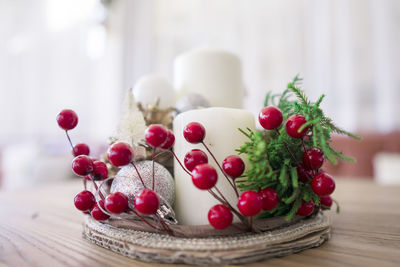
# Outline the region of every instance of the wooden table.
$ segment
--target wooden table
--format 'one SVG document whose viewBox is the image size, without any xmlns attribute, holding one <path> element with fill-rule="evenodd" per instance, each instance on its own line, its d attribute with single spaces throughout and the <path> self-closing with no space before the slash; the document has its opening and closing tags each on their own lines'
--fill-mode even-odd
<svg viewBox="0 0 400 267">
<path fill-rule="evenodd" d="M 143 263 L 119 255 L 94 245 L 83 239 L 81 234 L 83 217 L 73 206 L 73 196 L 81 190 L 81 184 L 78 180 L 55 185 L 15 192 L 0 192 L 0 266 L 125 266 L 156 266 L 156 264 Z M 337 188 L 335 194 L 341 205 L 341 212 L 338 216 L 333 211 L 329 212 L 332 219 L 333 231 L 333 236 L 331 240 L 320 247 L 285 257 L 272 259 L 263 262 L 251 264 L 248 266 L 312 266 L 336 266 L 340 265 L 359 266 L 400 266 L 400 187 L 381 187 L 368 180 L 337 179 Z"/>
</svg>

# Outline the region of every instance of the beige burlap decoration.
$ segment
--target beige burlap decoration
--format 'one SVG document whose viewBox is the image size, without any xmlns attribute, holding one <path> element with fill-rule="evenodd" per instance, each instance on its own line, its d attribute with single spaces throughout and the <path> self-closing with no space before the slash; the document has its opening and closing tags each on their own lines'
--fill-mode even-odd
<svg viewBox="0 0 400 267">
<path fill-rule="evenodd" d="M 330 223 L 328 218 L 321 213 L 314 217 L 306 219 L 297 217 L 290 223 L 285 223 L 283 218 L 275 218 L 258 220 L 257 224 L 264 231 L 258 234 L 250 233 L 238 233 L 231 229 L 218 232 L 220 236 L 208 233 L 210 226 L 194 226 L 174 225 L 170 226 L 178 236 L 173 236 L 140 230 L 139 224 L 135 226 L 135 222 L 119 221 L 114 220 L 107 223 L 98 222 L 87 216 L 85 221 L 83 234 L 85 238 L 98 245 L 128 257 L 148 262 L 173 263 L 180 263 L 200 265 L 211 265 L 242 264 L 261 260 L 273 257 L 278 257 L 294 253 L 310 248 L 319 246 L 330 238 Z"/>
</svg>

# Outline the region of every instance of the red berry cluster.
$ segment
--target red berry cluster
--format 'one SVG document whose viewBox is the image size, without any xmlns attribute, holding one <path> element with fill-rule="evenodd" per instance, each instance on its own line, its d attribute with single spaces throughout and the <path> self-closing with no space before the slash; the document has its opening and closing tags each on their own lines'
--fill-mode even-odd
<svg viewBox="0 0 400 267">
<path fill-rule="evenodd" d="M 239 156 L 231 155 L 225 158 L 221 165 L 204 142 L 206 131 L 203 125 L 197 122 L 191 122 L 184 127 L 183 132 L 183 136 L 189 143 L 196 144 L 201 143 L 213 159 L 216 164 L 232 187 L 238 197 L 237 210 L 228 202 L 223 194 L 217 187 L 218 175 L 216 170 L 212 165 L 208 164 L 208 157 L 206 153 L 199 149 L 193 149 L 186 154 L 184 158 L 184 169 L 191 177 L 194 186 L 201 190 L 206 190 L 221 203 L 212 207 L 208 213 L 208 218 L 210 225 L 217 229 L 224 229 L 228 227 L 232 224 L 234 214 L 246 225 L 248 226 L 248 230 L 254 230 L 252 224 L 245 217 L 252 217 L 257 215 L 263 210 L 270 210 L 275 208 L 279 202 L 278 195 L 273 188 L 268 188 L 257 191 L 245 191 L 240 195 L 236 187 L 235 179 L 242 176 L 245 169 L 245 165 L 243 161 Z"/>
<path fill-rule="evenodd" d="M 65 130 L 69 141 L 73 149 L 73 153 L 76 157 L 72 160 L 72 170 L 79 176 L 85 177 L 84 181 L 88 180 L 93 182 L 94 187 L 99 192 L 100 200 L 96 202 L 94 194 L 87 190 L 85 185 L 85 190 L 77 194 L 74 199 L 75 208 L 85 213 L 90 213 L 95 220 L 107 220 L 112 214 L 120 214 L 124 212 L 135 214 L 153 228 L 170 233 L 170 231 L 163 220 L 156 213 L 160 205 L 160 198 L 154 190 L 154 168 L 153 171 L 153 185 L 152 189 L 147 188 L 138 171 L 138 175 L 143 185 L 144 189 L 136 195 L 132 204 L 135 209 L 131 209 L 128 197 L 120 192 L 110 193 L 105 197 L 95 181 L 107 179 L 108 175 L 108 170 L 105 163 L 97 160 L 94 160 L 88 156 L 89 152 L 89 147 L 84 144 L 79 144 L 74 147 L 67 132 L 76 127 L 78 120 L 76 113 L 71 110 L 62 110 L 57 117 L 57 121 L 60 127 Z M 148 144 L 155 148 L 157 147 L 166 150 L 171 148 L 175 142 L 175 138 L 172 132 L 161 125 L 150 125 L 145 132 L 145 138 Z M 116 167 L 120 167 L 131 164 L 136 168 L 134 164 L 134 152 L 132 148 L 129 144 L 122 142 L 116 142 L 109 147 L 107 151 L 107 157 L 110 163 Z M 163 226 L 161 228 L 157 227 L 140 215 L 155 215 Z M 153 156 L 153 166 L 154 164 L 154 154 Z"/>
<path fill-rule="evenodd" d="M 297 162 L 289 148 L 286 144 L 284 144 L 289 153 L 292 157 L 293 163 L 297 165 L 296 167 L 299 181 L 306 184 L 310 183 L 312 191 L 320 197 L 322 208 L 329 208 L 332 204 L 332 198 L 328 195 L 332 194 L 335 188 L 335 183 L 332 177 L 324 171 L 320 169 L 324 162 L 324 154 L 317 148 L 313 147 L 307 149 L 302 139 L 304 151 L 301 163 Z M 259 121 L 262 127 L 267 130 L 275 130 L 280 135 L 278 128 L 280 127 L 283 121 L 283 116 L 281 111 L 277 107 L 269 106 L 262 109 L 259 114 Z M 309 130 L 306 118 L 298 113 L 288 118 L 285 123 L 285 128 L 286 132 L 290 137 L 299 139 L 305 137 Z M 303 201 L 297 212 L 300 216 L 308 216 L 313 213 L 315 206 L 312 200 L 308 202 Z"/>
</svg>

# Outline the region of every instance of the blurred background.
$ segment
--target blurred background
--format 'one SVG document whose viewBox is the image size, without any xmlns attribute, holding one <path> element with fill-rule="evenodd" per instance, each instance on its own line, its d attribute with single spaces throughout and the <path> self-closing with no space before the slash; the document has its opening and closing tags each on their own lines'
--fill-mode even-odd
<svg viewBox="0 0 400 267">
<path fill-rule="evenodd" d="M 333 173 L 340 176 L 374 179 L 383 184 L 400 184 L 400 84 L 400 0 L 283 0 L 279 1 L 255 0 L 67 0 L 0 0 L 0 188 L 7 189 L 49 181 L 55 181 L 73 176 L 70 170 L 71 153 L 63 133 L 56 124 L 55 117 L 62 108 L 71 108 L 77 112 L 80 120 L 78 126 L 71 134 L 74 141 L 90 144 L 93 156 L 105 151 L 108 137 L 112 135 L 121 113 L 121 103 L 126 92 L 143 75 L 151 73 L 164 75 L 173 83 L 173 60 L 180 54 L 195 47 L 206 45 L 232 52 L 240 58 L 246 93 L 243 106 L 257 115 L 267 91 L 280 92 L 298 72 L 304 79 L 303 86 L 310 98 L 315 99 L 324 92 L 327 96 L 322 106 L 326 113 L 345 129 L 361 134 L 365 138 L 361 142 L 334 137 L 334 146 L 357 158 L 357 164 L 342 164 L 326 167 Z"/>
</svg>

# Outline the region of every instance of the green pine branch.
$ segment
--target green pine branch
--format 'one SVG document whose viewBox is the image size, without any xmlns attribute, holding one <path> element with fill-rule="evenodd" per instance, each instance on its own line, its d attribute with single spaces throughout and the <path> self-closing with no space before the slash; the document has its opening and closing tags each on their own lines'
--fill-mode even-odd
<svg viewBox="0 0 400 267">
<path fill-rule="evenodd" d="M 249 161 L 248 169 L 244 176 L 235 181 L 241 190 L 258 190 L 269 187 L 273 188 L 278 194 L 280 201 L 277 207 L 270 211 L 264 211 L 259 217 L 271 217 L 285 215 L 286 220 L 291 220 L 296 213 L 302 201 L 314 201 L 315 205 L 319 205 L 320 199 L 312 190 L 308 183 L 299 182 L 296 169 L 298 162 L 302 162 L 303 149 L 302 141 L 291 137 L 286 134 L 284 123 L 278 128 L 279 134 L 275 131 L 255 131 L 238 129 L 249 139 L 236 150 L 241 154 L 246 154 Z M 303 115 L 307 121 L 299 130 L 300 132 L 308 126 L 308 138 L 304 138 L 304 142 L 307 147 L 318 147 L 324 154 L 325 158 L 335 164 L 340 160 L 353 162 L 354 158 L 349 157 L 331 147 L 330 143 L 332 132 L 360 140 L 360 137 L 344 130 L 334 124 L 332 120 L 326 116 L 320 107 L 325 95 L 321 95 L 315 102 L 311 102 L 299 86 L 302 80 L 297 74 L 281 94 L 273 94 L 268 92 L 264 102 L 265 106 L 276 105 L 283 113 L 284 120 L 294 114 Z M 295 157 L 294 162 L 284 144 L 288 147 Z"/>
</svg>

